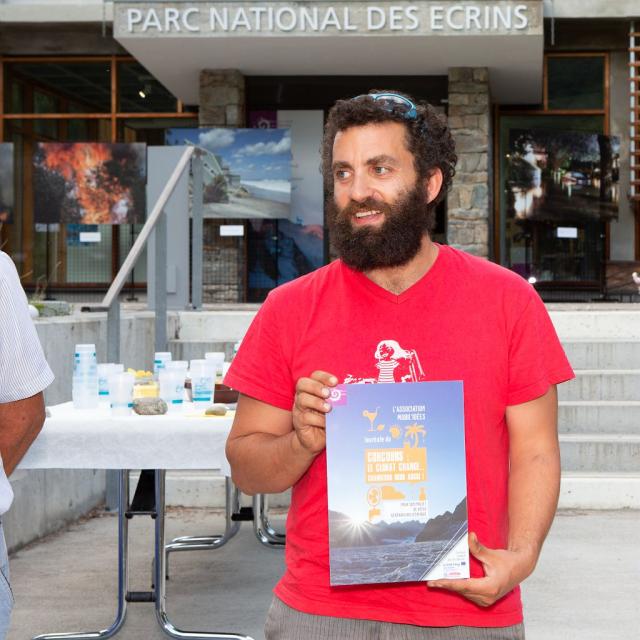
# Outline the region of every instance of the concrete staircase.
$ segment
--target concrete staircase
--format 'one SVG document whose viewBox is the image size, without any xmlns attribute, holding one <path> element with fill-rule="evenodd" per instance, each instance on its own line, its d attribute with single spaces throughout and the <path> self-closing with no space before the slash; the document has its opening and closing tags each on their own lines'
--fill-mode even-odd
<svg viewBox="0 0 640 640">
<path fill-rule="evenodd" d="M 599 509 L 640 508 L 640 310 L 634 304 L 630 310 L 592 311 L 552 311 L 552 318 L 561 338 L 568 357 L 576 372 L 576 379 L 559 387 L 559 425 L 562 465 L 561 508 L 592 508 Z"/>
<path fill-rule="evenodd" d="M 559 425 L 563 472 L 560 501 L 560 508 L 599 509 L 640 508 L 640 305 L 628 304 L 606 309 L 601 305 L 557 305 L 550 305 L 550 314 L 570 360 L 577 374 L 577 379 L 559 386 Z M 256 310 L 242 310 L 202 314 L 180 313 L 176 319 L 171 346 L 175 358 L 185 359 L 202 357 L 205 351 L 226 351 L 229 357 L 234 342 L 243 336 Z M 206 472 L 173 472 L 167 475 L 172 481 L 167 483 L 167 503 L 186 506 L 221 506 L 224 494 L 222 480 Z M 273 506 L 287 506 L 289 493 L 272 498 Z"/>
</svg>

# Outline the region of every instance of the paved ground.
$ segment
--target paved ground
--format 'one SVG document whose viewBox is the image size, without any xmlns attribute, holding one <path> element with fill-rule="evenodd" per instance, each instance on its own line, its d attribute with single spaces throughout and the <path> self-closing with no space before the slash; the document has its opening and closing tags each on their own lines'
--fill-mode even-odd
<svg viewBox="0 0 640 640">
<path fill-rule="evenodd" d="M 637 544 L 640 521 L 639 511 L 562 512 L 558 515 L 536 572 L 524 585 L 527 640 L 637 640 L 640 627 L 640 555 Z M 11 560 L 12 582 L 17 603 L 8 640 L 25 640 L 39 633 L 81 630 L 89 631 L 108 626 L 115 612 L 115 549 L 116 519 L 108 515 L 88 519 L 16 553 Z M 282 551 L 265 548 L 256 541 L 247 523 L 236 537 L 224 549 L 173 554 L 171 561 L 171 579 L 168 586 L 168 612 L 178 629 L 232 631 L 248 634 L 257 640 L 263 640 L 262 624 L 270 599 L 270 591 L 283 569 Z M 131 590 L 146 590 L 150 585 L 152 526 L 149 518 L 135 518 L 131 525 Z M 172 510 L 167 521 L 168 536 L 203 534 L 218 531 L 222 520 L 216 515 L 200 510 Z M 152 604 L 131 604 L 123 631 L 117 636 L 122 640 L 158 640 L 166 637 L 157 627 Z"/>
</svg>

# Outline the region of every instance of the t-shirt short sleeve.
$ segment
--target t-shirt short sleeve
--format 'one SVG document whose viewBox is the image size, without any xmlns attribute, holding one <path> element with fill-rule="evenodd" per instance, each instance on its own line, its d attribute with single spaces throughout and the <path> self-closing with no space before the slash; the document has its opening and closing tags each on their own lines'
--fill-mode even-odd
<svg viewBox="0 0 640 640">
<path fill-rule="evenodd" d="M 527 293 L 527 299 L 522 309 L 513 320 L 509 340 L 507 405 L 515 405 L 530 401 L 545 394 L 550 386 L 572 379 L 574 374 L 544 304 L 532 286 Z"/>
<path fill-rule="evenodd" d="M 42 391 L 51 384 L 54 378 L 44 356 L 35 327 L 29 313 L 27 300 L 14 265 L 8 256 L 0 252 L 0 404 L 26 399 Z"/>
<path fill-rule="evenodd" d="M 247 332 L 224 380 L 225 384 L 248 396 L 285 410 L 290 411 L 293 405 L 295 383 L 292 378 L 290 364 L 285 358 L 281 342 L 286 336 L 282 331 L 277 315 L 277 305 L 274 299 L 274 293 L 270 293 L 257 314 Z"/>
</svg>

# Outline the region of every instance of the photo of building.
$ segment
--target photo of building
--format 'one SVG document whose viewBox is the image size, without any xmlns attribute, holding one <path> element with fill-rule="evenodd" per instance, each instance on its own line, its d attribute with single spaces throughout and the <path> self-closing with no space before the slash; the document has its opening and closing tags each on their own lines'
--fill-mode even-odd
<svg viewBox="0 0 640 640">
<path fill-rule="evenodd" d="M 87 245 L 67 241 L 76 231 L 64 223 L 45 234 L 38 222 L 33 197 L 33 156 L 41 142 L 90 142 L 168 144 L 181 129 L 202 137 L 203 131 L 278 126 L 278 114 L 286 111 L 326 113 L 333 102 L 379 88 L 403 90 L 445 111 L 457 142 L 459 161 L 453 187 L 439 213 L 435 238 L 512 268 L 531 280 L 546 300 L 598 300 L 614 296 L 640 260 L 640 216 L 638 204 L 637 100 L 635 36 L 640 10 L 635 2 L 598 3 L 525 1 L 428 2 L 258 3 L 214 2 L 84 2 L 69 10 L 63 2 L 34 2 L 4 2 L 1 8 L 2 78 L 1 141 L 14 144 L 14 212 L 1 228 L 2 247 L 12 256 L 28 288 L 58 264 L 50 290 L 77 294 L 105 292 L 140 228 L 140 224 L 100 228 L 101 242 Z M 513 215 L 510 152 L 521 131 L 541 131 L 548 142 L 582 134 L 615 141 L 615 215 L 574 216 L 569 205 L 550 217 Z M 285 214 L 262 215 L 232 210 L 205 217 L 205 236 L 225 245 L 245 274 L 259 263 L 260 286 L 239 282 L 229 302 L 261 302 L 270 288 L 330 260 L 329 237 L 322 227 Z M 583 189 L 580 169 L 571 170 L 558 180 L 565 194 Z M 241 239 L 220 236 L 219 226 L 232 221 L 245 227 Z M 136 288 L 145 288 L 145 268 L 136 269 Z M 321 184 L 320 174 L 309 168 L 307 182 Z M 215 270 L 233 279 L 237 268 Z M 572 268 L 557 267 L 560 255 Z"/>
</svg>

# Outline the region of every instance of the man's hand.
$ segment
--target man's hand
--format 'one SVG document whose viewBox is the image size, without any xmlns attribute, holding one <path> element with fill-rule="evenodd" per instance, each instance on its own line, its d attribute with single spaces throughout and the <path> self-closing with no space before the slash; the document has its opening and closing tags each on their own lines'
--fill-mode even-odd
<svg viewBox="0 0 640 640">
<path fill-rule="evenodd" d="M 469 552 L 482 563 L 485 575 L 481 578 L 442 580 L 428 581 L 427 585 L 431 588 L 441 588 L 456 592 L 480 606 L 489 607 L 509 592 L 529 575 L 535 566 L 535 554 L 501 549 L 490 549 L 484 546 L 479 542 L 475 533 L 469 533 Z"/>
<path fill-rule="evenodd" d="M 338 379 L 332 374 L 322 371 L 315 371 L 308 377 L 300 378 L 296 385 L 296 392 L 292 412 L 293 426 L 297 440 L 302 448 L 315 455 L 325 449 L 326 439 L 326 415 L 331 409 L 331 405 L 326 401 L 330 394 L 330 388 L 338 384 Z"/>
</svg>

